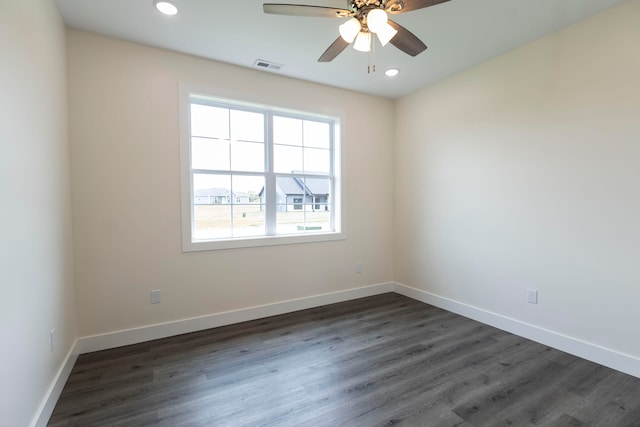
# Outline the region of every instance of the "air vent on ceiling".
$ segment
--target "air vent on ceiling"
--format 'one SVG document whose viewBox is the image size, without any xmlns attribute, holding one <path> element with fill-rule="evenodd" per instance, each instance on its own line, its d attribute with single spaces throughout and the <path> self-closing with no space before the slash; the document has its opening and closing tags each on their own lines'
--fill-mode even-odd
<svg viewBox="0 0 640 427">
<path fill-rule="evenodd" d="M 254 66 L 261 68 L 266 69 L 277 71 L 281 69 L 284 65 L 272 62 L 259 59 L 258 59 L 254 62 Z"/>
</svg>

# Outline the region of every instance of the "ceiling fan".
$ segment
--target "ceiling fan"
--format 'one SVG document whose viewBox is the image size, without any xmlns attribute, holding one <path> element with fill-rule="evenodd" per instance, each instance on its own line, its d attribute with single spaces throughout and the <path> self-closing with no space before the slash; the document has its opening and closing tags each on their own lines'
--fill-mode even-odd
<svg viewBox="0 0 640 427">
<path fill-rule="evenodd" d="M 449 1 L 450 0 L 347 0 L 347 9 L 308 5 L 267 3 L 263 4 L 264 13 L 282 15 L 316 17 L 341 18 L 350 18 L 339 27 L 340 36 L 335 40 L 319 58 L 317 62 L 330 62 L 340 54 L 349 44 L 354 43 L 354 49 L 366 52 L 371 50 L 372 33 L 376 35 L 383 47 L 389 42 L 394 46 L 411 56 L 416 56 L 428 48 L 420 39 L 411 32 L 388 18 L 387 14 L 398 14 L 431 6 Z"/>
</svg>

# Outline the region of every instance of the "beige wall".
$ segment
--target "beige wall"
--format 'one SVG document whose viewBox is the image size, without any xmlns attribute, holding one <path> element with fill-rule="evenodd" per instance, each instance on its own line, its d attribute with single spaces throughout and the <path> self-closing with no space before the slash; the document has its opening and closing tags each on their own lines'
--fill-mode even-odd
<svg viewBox="0 0 640 427">
<path fill-rule="evenodd" d="M 355 288 L 392 281 L 393 101 L 346 91 L 76 31 L 68 31 L 74 232 L 79 337 Z M 181 253 L 178 97 L 179 82 L 210 88 L 215 95 L 344 117 L 344 160 L 347 239 L 343 241 L 192 253 Z M 162 304 L 150 305 L 151 289 L 162 289 Z M 364 262 L 364 273 L 355 274 L 355 262 Z"/>
<path fill-rule="evenodd" d="M 74 313 L 67 123 L 65 29 L 53 2 L 45 0 L 0 1 L 0 289 L 2 293 L 0 306 L 0 426 L 26 426 L 31 423 L 76 337 Z M 58 331 L 55 351 L 50 351 L 50 331 L 53 327 Z"/>
<path fill-rule="evenodd" d="M 640 316 L 637 303 L 640 299 L 640 137 L 640 1 L 633 1 L 399 100 L 396 112 L 396 171 L 395 280 L 400 283 L 640 358 L 640 340 L 636 339 Z M 526 304 L 526 287 L 540 291 L 538 305 Z"/>
</svg>

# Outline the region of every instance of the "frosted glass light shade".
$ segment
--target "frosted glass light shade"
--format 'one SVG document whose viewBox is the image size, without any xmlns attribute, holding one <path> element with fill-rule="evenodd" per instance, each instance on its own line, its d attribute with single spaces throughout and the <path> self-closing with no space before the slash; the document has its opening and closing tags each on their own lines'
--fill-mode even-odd
<svg viewBox="0 0 640 427">
<path fill-rule="evenodd" d="M 372 9 L 367 15 L 367 25 L 370 31 L 374 33 L 379 33 L 377 32 L 382 31 L 388 20 L 387 14 L 384 10 L 380 9 Z"/>
<path fill-rule="evenodd" d="M 369 52 L 371 49 L 371 32 L 362 32 L 361 30 L 358 34 L 353 45 L 354 49 L 363 52 Z"/>
<path fill-rule="evenodd" d="M 377 36 L 382 46 L 384 46 L 396 35 L 398 31 L 392 27 L 392 26 L 387 23 L 377 32 Z"/>
<path fill-rule="evenodd" d="M 340 34 L 344 41 L 348 43 L 352 43 L 360 31 L 361 29 L 361 25 L 357 18 L 352 18 L 347 21 L 339 26 L 339 30 Z"/>
</svg>

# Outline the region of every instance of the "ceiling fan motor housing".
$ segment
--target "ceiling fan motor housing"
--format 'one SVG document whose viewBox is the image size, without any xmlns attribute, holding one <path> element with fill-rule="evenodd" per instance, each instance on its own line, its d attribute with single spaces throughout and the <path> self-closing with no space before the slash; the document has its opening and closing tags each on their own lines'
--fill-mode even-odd
<svg viewBox="0 0 640 427">
<path fill-rule="evenodd" d="M 373 9 L 382 9 L 388 12 L 395 13 L 399 13 L 404 7 L 402 0 L 348 0 L 348 9 L 354 17 L 363 22 L 368 12 Z"/>
<path fill-rule="evenodd" d="M 385 1 L 383 0 L 348 0 L 348 9 L 353 13 L 357 15 L 374 8 L 383 8 Z"/>
<path fill-rule="evenodd" d="M 361 14 L 368 11 L 372 9 L 383 9 L 387 11 L 387 12 L 398 13 L 404 8 L 404 3 L 400 0 L 347 0 L 348 5 L 347 7 L 351 13 L 356 14 Z"/>
</svg>

